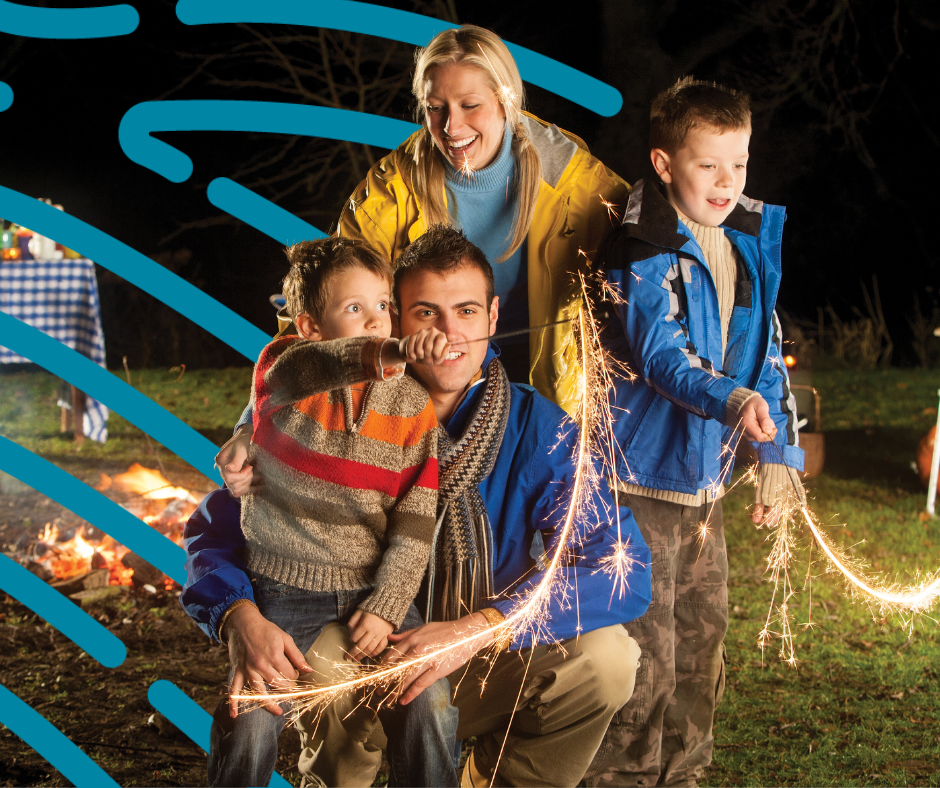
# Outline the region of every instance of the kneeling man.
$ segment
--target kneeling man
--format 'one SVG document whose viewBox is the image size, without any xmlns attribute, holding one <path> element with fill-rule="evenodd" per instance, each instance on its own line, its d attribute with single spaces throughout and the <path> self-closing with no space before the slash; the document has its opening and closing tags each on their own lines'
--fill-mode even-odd
<svg viewBox="0 0 940 788">
<path fill-rule="evenodd" d="M 530 387 L 509 383 L 492 346 L 479 338 L 495 334 L 498 311 L 491 268 L 483 254 L 456 229 L 436 225 L 407 249 L 396 263 L 395 296 L 403 335 L 431 326 L 446 333 L 454 357 L 439 366 L 410 369 L 429 394 L 439 420 L 439 525 L 428 574 L 427 624 L 390 637 L 402 658 L 424 654 L 476 632 L 471 645 L 408 676 L 399 703 L 407 707 L 426 690 L 440 693 L 441 679 L 450 676 L 459 717 L 456 738 L 478 737 L 464 784 L 571 786 L 579 782 L 598 747 L 613 715 L 632 695 L 640 650 L 621 625 L 643 615 L 650 602 L 650 553 L 628 508 L 620 507 L 620 534 L 635 560 L 627 591 L 618 594 L 602 566 L 616 548 L 617 528 L 579 516 L 560 578 L 543 610 L 536 646 L 531 630 L 498 640 L 499 655 L 489 661 L 478 655 L 495 643 L 492 629 L 514 610 L 519 598 L 542 581 L 545 569 L 532 545 L 544 542 L 547 555 L 554 555 L 575 484 L 577 431 L 561 410 Z M 244 602 L 227 617 L 225 613 L 238 599 L 251 599 L 251 587 L 242 558 L 237 501 L 224 489 L 209 495 L 186 527 L 189 578 L 181 600 L 188 613 L 210 635 L 228 643 L 235 674 L 271 684 L 283 677 L 295 678 L 309 667 L 288 637 Z M 308 781 L 351 785 L 369 779 L 381 760 L 372 736 L 360 734 L 340 749 L 335 728 L 346 714 L 328 713 L 315 733 L 311 724 L 300 766 Z M 587 510 L 612 519 L 615 514 L 608 490 L 597 489 Z M 437 764 L 428 772 L 457 778 L 452 765 Z M 241 451 L 222 459 L 237 468 L 246 455 Z M 243 472 L 233 486 L 241 493 L 248 487 Z M 310 652 L 325 653 L 320 640 Z"/>
</svg>

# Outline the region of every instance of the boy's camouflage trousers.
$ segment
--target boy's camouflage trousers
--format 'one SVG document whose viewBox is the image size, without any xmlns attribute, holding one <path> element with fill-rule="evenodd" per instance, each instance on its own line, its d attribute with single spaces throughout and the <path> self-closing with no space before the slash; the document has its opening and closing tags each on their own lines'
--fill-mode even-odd
<svg viewBox="0 0 940 788">
<path fill-rule="evenodd" d="M 625 626 L 642 650 L 633 698 L 614 718 L 585 778 L 591 786 L 695 786 L 712 759 L 714 711 L 724 689 L 724 637 L 728 623 L 728 565 L 720 500 L 697 508 L 633 495 L 627 500 L 652 553 L 652 604 L 645 615 Z"/>
</svg>

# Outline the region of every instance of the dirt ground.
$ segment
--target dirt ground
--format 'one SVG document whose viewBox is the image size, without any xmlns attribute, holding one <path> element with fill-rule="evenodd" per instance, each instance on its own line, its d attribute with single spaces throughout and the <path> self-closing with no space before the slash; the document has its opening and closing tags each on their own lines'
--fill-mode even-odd
<svg viewBox="0 0 940 788">
<path fill-rule="evenodd" d="M 51 722 L 121 786 L 206 786 L 206 754 L 151 706 L 147 692 L 153 681 L 168 679 L 209 712 L 223 694 L 227 673 L 227 651 L 214 644 L 189 620 L 178 603 L 178 589 L 153 593 L 129 587 L 86 610 L 126 645 L 126 662 L 114 669 L 105 668 L 17 600 L 0 592 L 0 683 Z M 0 494 L 0 549 L 9 555 L 24 547 L 44 524 L 56 519 L 73 526 L 83 521 L 44 496 L 25 488 L 8 491 Z M 60 786 L 72 784 L 15 734 L 0 724 L 0 786 Z M 300 782 L 296 767 L 298 737 L 290 730 L 284 731 L 277 770 L 294 785 Z"/>
</svg>

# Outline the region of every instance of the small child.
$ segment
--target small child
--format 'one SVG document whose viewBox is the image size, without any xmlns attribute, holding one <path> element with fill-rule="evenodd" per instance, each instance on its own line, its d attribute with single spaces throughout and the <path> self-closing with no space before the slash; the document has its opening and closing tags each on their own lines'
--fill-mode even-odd
<svg viewBox="0 0 940 788">
<path fill-rule="evenodd" d="M 775 516 L 780 499 L 788 490 L 803 495 L 795 470 L 802 470 L 803 452 L 798 447 L 795 405 L 782 357 L 780 326 L 774 310 L 781 276 L 780 257 L 784 210 L 743 196 L 751 130 L 749 99 L 744 93 L 685 77 L 655 98 L 651 113 L 651 161 L 662 184 L 639 181 L 630 195 L 622 225 L 612 232 L 597 255 L 609 283 L 624 296 L 607 334 L 608 349 L 639 376 L 618 384 L 613 399 L 616 437 L 621 448 L 616 488 L 625 495 L 653 556 L 653 601 L 646 615 L 626 626 L 643 650 L 634 697 L 615 717 L 591 771 L 597 780 L 615 785 L 695 785 L 712 759 L 714 712 L 724 686 L 723 638 L 727 628 L 727 560 L 720 500 L 733 463 L 733 430 L 739 426 L 755 447 L 760 462 L 758 496 L 751 518 L 758 523 Z"/>
<path fill-rule="evenodd" d="M 435 525 L 438 481 L 436 414 L 425 389 L 404 373 L 404 362 L 439 364 L 451 353 L 444 333 L 430 328 L 400 340 L 390 339 L 393 276 L 390 264 L 365 242 L 338 237 L 295 244 L 287 250 L 291 268 L 283 284 L 286 305 L 300 335 L 275 338 L 261 353 L 254 372 L 252 394 L 254 428 L 249 456 L 263 482 L 259 490 L 242 497 L 242 527 L 247 545 L 247 564 L 259 613 L 292 637 L 301 654 L 308 650 L 326 624 L 337 621 L 348 624 L 354 645 L 353 658 L 376 657 L 388 646 L 388 636 L 408 618 L 411 627 L 423 624 L 413 603 L 426 569 Z M 268 784 L 256 769 L 275 749 L 282 718 L 261 712 L 229 718 L 220 705 L 215 717 L 210 768 L 211 784 Z M 217 629 L 222 633 L 226 617 L 248 600 L 237 600 L 226 610 Z"/>
</svg>

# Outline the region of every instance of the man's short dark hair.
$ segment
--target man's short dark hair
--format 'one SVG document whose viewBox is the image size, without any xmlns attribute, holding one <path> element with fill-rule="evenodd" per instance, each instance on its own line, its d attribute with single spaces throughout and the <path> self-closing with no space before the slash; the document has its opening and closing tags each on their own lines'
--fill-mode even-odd
<svg viewBox="0 0 940 788">
<path fill-rule="evenodd" d="M 446 224 L 435 224 L 408 246 L 395 263 L 395 297 L 400 309 L 398 292 L 405 277 L 414 272 L 428 271 L 443 275 L 465 267 L 475 268 L 483 274 L 486 286 L 486 306 L 488 310 L 491 305 L 495 294 L 495 287 L 493 270 L 484 253 L 466 237 L 462 231 Z"/>
<path fill-rule="evenodd" d="M 362 240 L 338 237 L 329 237 L 323 239 L 299 242 L 287 248 L 286 253 L 292 268 L 282 282 L 282 292 L 286 301 L 286 309 L 292 319 L 303 312 L 320 321 L 330 295 L 330 282 L 336 274 L 359 266 L 387 280 L 392 288 L 394 281 L 391 264 L 369 244 Z"/>
<path fill-rule="evenodd" d="M 661 149 L 672 155 L 682 148 L 690 131 L 694 128 L 704 126 L 721 133 L 751 128 L 750 100 L 747 94 L 709 81 L 696 80 L 691 76 L 686 76 L 677 81 L 673 86 L 658 94 L 652 103 L 650 121 L 650 149 Z"/>
</svg>

